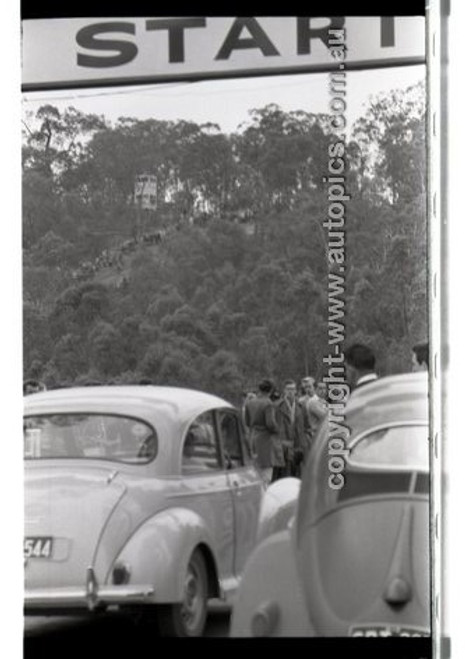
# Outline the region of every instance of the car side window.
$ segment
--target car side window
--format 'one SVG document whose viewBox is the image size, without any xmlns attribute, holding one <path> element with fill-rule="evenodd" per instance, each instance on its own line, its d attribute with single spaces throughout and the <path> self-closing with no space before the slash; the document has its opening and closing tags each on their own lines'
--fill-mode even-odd
<svg viewBox="0 0 465 659">
<path fill-rule="evenodd" d="M 253 455 L 252 448 L 250 442 L 248 429 L 245 425 L 244 420 L 240 417 L 238 417 L 238 421 L 241 438 L 242 443 L 243 453 L 245 464 L 249 464 L 253 462 Z"/>
<path fill-rule="evenodd" d="M 225 464 L 228 469 L 242 467 L 244 463 L 241 441 L 241 437 L 239 425 L 239 420 L 235 414 L 229 411 L 219 411 L 219 424 L 220 440 L 222 445 L 225 458 Z"/>
<path fill-rule="evenodd" d="M 182 472 L 186 474 L 215 470 L 221 468 L 215 435 L 215 430 L 212 412 L 207 412 L 198 416 L 188 429 L 184 442 L 182 458 Z"/>
</svg>

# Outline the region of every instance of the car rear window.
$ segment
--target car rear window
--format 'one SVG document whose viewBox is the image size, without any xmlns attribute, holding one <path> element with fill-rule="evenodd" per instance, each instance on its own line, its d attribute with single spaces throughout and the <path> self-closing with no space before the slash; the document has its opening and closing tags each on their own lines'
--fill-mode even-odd
<svg viewBox="0 0 465 659">
<path fill-rule="evenodd" d="M 55 414 L 51 415 L 27 416 L 24 420 L 24 457 L 28 460 L 58 458 L 103 459 L 127 463 L 145 463 L 154 459 L 157 453 L 158 445 L 156 430 L 145 422 L 135 418 L 113 415 L 83 414 Z"/>
<path fill-rule="evenodd" d="M 364 437 L 351 448 L 350 461 L 351 466 L 408 470 L 429 471 L 429 454 L 428 431 L 427 426 L 410 426 L 392 426 L 377 430 Z"/>
<path fill-rule="evenodd" d="M 339 501 L 380 494 L 405 493 L 427 494 L 429 490 L 429 455 L 428 426 L 392 426 L 377 430 L 364 437 L 354 445 L 351 451 L 345 476 L 345 483 L 338 496 Z"/>
<path fill-rule="evenodd" d="M 327 441 L 328 435 L 327 429 L 321 428 L 326 441 L 319 444 L 319 452 L 317 456 L 310 454 L 309 465 L 311 472 L 303 481 L 299 505 L 299 518 L 311 523 L 344 502 L 369 497 L 387 495 L 428 495 L 430 487 L 428 426 L 417 424 L 402 424 L 377 429 L 354 441 L 344 461 L 342 471 L 343 483 L 340 489 L 332 489 L 329 484 L 329 457 Z"/>
</svg>

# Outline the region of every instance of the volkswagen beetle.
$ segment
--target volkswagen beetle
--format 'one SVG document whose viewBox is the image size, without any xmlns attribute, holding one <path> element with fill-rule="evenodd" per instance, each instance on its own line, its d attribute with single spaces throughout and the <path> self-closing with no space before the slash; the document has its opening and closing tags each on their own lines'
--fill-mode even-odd
<svg viewBox="0 0 465 659">
<path fill-rule="evenodd" d="M 354 391 L 345 408 L 344 420 L 340 419 L 341 407 L 321 427 L 305 466 L 296 512 L 287 528 L 268 535 L 257 545 L 246 566 L 233 611 L 231 636 L 356 636 L 377 637 L 400 636 L 428 636 L 430 632 L 429 455 L 427 373 L 415 373 L 381 378 Z"/>
<path fill-rule="evenodd" d="M 156 621 L 161 633 L 183 636 L 201 635 L 205 624 L 208 598 L 221 598 L 228 603 L 234 594 L 245 563 L 255 543 L 263 483 L 254 466 L 236 409 L 222 399 L 202 392 L 178 388 L 147 386 L 102 386 L 54 390 L 25 397 L 24 431 L 25 469 L 25 614 L 60 615 L 104 610 L 110 607 L 141 613 L 143 618 Z"/>
</svg>

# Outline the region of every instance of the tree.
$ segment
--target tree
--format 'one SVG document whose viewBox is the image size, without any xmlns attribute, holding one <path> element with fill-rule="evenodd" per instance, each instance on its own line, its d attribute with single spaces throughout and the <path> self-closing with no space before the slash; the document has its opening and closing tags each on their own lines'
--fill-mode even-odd
<svg viewBox="0 0 465 659">
<path fill-rule="evenodd" d="M 99 378 L 101 382 L 134 382 L 144 374 L 158 383 L 203 388 L 235 401 L 243 386 L 268 374 L 280 384 L 284 378 L 322 372 L 322 358 L 327 352 L 327 310 L 328 234 L 323 226 L 329 199 L 321 174 L 327 172 L 328 144 L 333 138 L 327 116 L 298 111 L 286 112 L 274 104 L 252 110 L 249 119 L 234 135 L 225 135 L 214 125 L 122 117 L 113 125 L 75 111 L 61 112 L 49 105 L 29 121 L 24 150 L 24 373 L 38 372 L 52 384 L 77 383 Z M 424 189 L 424 109 L 420 88 L 404 94 L 394 92 L 374 101 L 347 144 L 346 186 L 351 195 L 346 220 L 346 314 L 344 320 L 348 337 L 357 337 L 375 347 L 381 369 L 386 372 L 404 369 L 411 343 L 424 337 L 427 329 L 425 196 Z M 154 244 L 126 242 L 134 227 L 134 180 L 142 172 L 157 177 L 157 205 L 147 230 L 163 230 L 163 238 Z M 103 252 L 119 264 L 97 267 Z M 191 222 L 202 206 L 206 212 L 202 222 Z"/>
<path fill-rule="evenodd" d="M 47 368 L 55 371 L 54 378 L 60 381 L 73 381 L 78 375 L 87 371 L 89 367 L 88 356 L 85 345 L 78 334 L 70 333 L 64 333 L 55 344 L 51 358 L 50 363 Z M 49 371 L 48 379 L 51 375 Z"/>
<path fill-rule="evenodd" d="M 79 161 L 84 149 L 85 141 L 95 132 L 105 127 L 105 122 L 102 117 L 92 114 L 86 114 L 72 107 L 66 108 L 62 113 L 53 105 L 48 104 L 40 107 L 34 116 L 28 119 L 34 123 L 33 130 L 29 129 L 25 135 L 26 139 L 26 144 L 23 151 L 23 159 L 24 167 L 41 173 L 48 178 L 61 175 L 72 168 Z"/>
<path fill-rule="evenodd" d="M 379 95 L 371 104 L 365 116 L 358 120 L 354 128 L 354 137 L 360 147 L 360 161 L 364 166 L 364 172 L 377 182 L 380 195 L 387 195 L 394 204 L 402 200 L 409 202 L 417 196 L 425 193 L 426 187 L 425 112 L 425 92 L 423 82 L 408 88 L 407 92 L 393 91 Z"/>
<path fill-rule="evenodd" d="M 71 264 L 77 265 L 75 257 L 75 247 L 69 242 L 62 238 L 52 231 L 49 231 L 38 240 L 33 249 L 32 258 L 37 265 L 41 265 L 59 267 L 64 267 Z"/>
<path fill-rule="evenodd" d="M 118 374 L 124 366 L 124 360 L 123 341 L 120 333 L 111 323 L 99 321 L 92 329 L 89 334 L 89 343 L 92 362 L 98 370 L 105 376 L 112 376 Z"/>
<path fill-rule="evenodd" d="M 260 378 L 266 376 L 272 376 L 274 371 L 273 366 L 271 341 L 265 326 L 254 326 L 249 328 L 241 340 L 238 347 L 238 352 L 241 362 L 241 369 L 245 376 L 246 380 L 256 381 Z"/>
<path fill-rule="evenodd" d="M 78 286 L 73 286 L 64 291 L 57 299 L 49 317 L 51 332 L 56 339 L 66 333 L 72 332 L 85 338 L 88 328 L 97 320 L 104 320 L 109 310 L 109 296 L 108 291 L 104 286 L 93 283 L 85 283 Z"/>
<path fill-rule="evenodd" d="M 218 395 L 238 404 L 240 399 L 240 393 L 242 390 L 244 383 L 241 369 L 236 355 L 229 351 L 219 350 L 209 358 L 207 366 L 207 390 L 211 391 Z"/>
<path fill-rule="evenodd" d="M 23 172 L 22 187 L 22 208 L 23 230 L 23 247 L 26 249 L 32 246 L 44 235 L 48 232 L 53 230 L 59 223 L 59 203 L 55 192 L 53 180 L 39 171 L 33 170 Z"/>
<path fill-rule="evenodd" d="M 214 214 L 223 213 L 230 193 L 234 168 L 234 162 L 231 142 L 227 137 L 219 132 L 219 128 L 209 124 L 200 126 L 195 138 L 188 143 L 182 153 L 179 174 L 190 193 L 196 197 L 200 209 L 209 211 Z"/>
<path fill-rule="evenodd" d="M 166 315 L 160 323 L 160 327 L 164 333 L 173 333 L 180 337 L 189 338 L 190 341 L 196 344 L 206 352 L 210 352 L 214 349 L 216 342 L 209 329 L 200 316 L 188 305 L 185 305 L 178 309 L 171 315 Z"/>
<path fill-rule="evenodd" d="M 44 364 L 49 358 L 53 347 L 48 324 L 48 316 L 45 310 L 25 299 L 23 307 L 23 359 L 26 373 L 29 373 L 33 365 L 37 360 Z"/>
<path fill-rule="evenodd" d="M 318 188 L 321 183 L 321 173 L 327 165 L 327 151 L 329 136 L 324 115 L 314 115 L 303 111 L 285 112 L 275 104 L 269 104 L 263 108 L 251 110 L 249 123 L 241 127 L 243 132 L 235 138 L 236 151 L 241 161 L 250 166 L 260 173 L 272 206 L 281 209 L 292 207 L 297 196 L 306 191 Z"/>
</svg>

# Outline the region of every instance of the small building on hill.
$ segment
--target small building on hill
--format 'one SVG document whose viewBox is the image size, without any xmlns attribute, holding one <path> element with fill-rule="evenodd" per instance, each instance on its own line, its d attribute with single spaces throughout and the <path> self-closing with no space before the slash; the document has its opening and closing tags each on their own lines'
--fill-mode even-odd
<svg viewBox="0 0 465 659">
<path fill-rule="evenodd" d="M 134 203 L 138 209 L 145 210 L 156 210 L 158 201 L 157 184 L 157 177 L 152 174 L 140 174 L 135 178 L 134 191 Z"/>
</svg>

